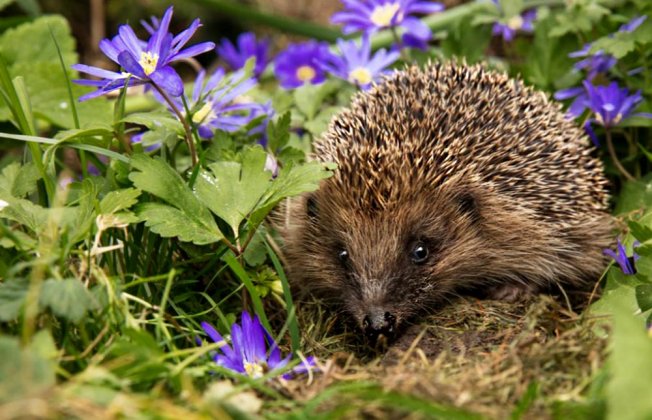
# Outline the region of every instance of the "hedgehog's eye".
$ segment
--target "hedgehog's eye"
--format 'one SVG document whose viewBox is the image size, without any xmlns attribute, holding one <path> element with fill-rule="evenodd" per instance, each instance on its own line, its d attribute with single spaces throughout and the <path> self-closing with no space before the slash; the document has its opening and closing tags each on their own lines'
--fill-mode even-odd
<svg viewBox="0 0 652 420">
<path fill-rule="evenodd" d="M 421 242 L 417 242 L 412 249 L 410 253 L 410 257 L 412 261 L 416 264 L 420 264 L 426 261 L 429 255 L 429 250 L 425 243 Z"/>
<path fill-rule="evenodd" d="M 349 261 L 349 254 L 347 250 L 345 249 L 341 249 L 338 253 L 338 258 L 341 264 L 346 267 L 348 265 Z"/>
<path fill-rule="evenodd" d="M 310 219 L 316 219 L 317 217 L 317 205 L 313 196 L 309 197 L 306 203 L 306 208 L 307 214 Z"/>
</svg>

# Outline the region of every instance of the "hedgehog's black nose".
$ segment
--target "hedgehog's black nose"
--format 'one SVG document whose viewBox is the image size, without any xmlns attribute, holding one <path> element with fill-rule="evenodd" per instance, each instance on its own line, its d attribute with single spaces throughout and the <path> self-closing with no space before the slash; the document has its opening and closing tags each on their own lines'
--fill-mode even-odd
<svg viewBox="0 0 652 420">
<path fill-rule="evenodd" d="M 395 334 L 396 321 L 396 317 L 389 312 L 386 312 L 380 309 L 371 309 L 365 317 L 363 321 L 363 326 L 365 334 L 370 341 L 375 341 L 379 335 L 383 335 L 388 338 L 390 338 Z"/>
</svg>

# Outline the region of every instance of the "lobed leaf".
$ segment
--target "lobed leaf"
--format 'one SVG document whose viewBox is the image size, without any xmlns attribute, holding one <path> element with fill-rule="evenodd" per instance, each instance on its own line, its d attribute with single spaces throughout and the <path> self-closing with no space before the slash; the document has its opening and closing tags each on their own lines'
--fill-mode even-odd
<svg viewBox="0 0 652 420">
<path fill-rule="evenodd" d="M 69 320 L 75 323 L 79 322 L 86 314 L 90 310 L 94 308 L 95 304 L 92 296 L 84 286 L 79 279 L 72 278 L 62 280 L 54 279 L 48 279 L 43 283 L 39 299 L 40 307 L 49 308 L 56 315 Z"/>
<path fill-rule="evenodd" d="M 140 190 L 133 188 L 123 189 L 109 192 L 100 202 L 100 214 L 112 214 L 129 208 L 138 202 L 138 198 L 141 194 Z"/>
<path fill-rule="evenodd" d="M 190 217 L 182 211 L 173 207 L 158 203 L 144 203 L 137 207 L 136 212 L 140 220 L 144 221 L 146 225 L 154 232 L 164 237 L 178 237 L 181 241 L 192 242 L 198 245 L 208 244 L 220 241 L 223 237 L 215 225 L 215 229 L 207 229 L 205 225 Z"/>
<path fill-rule="evenodd" d="M 36 182 L 41 178 L 38 170 L 32 162 L 22 165 L 16 161 L 4 167 L 0 176 L 0 189 L 12 196 L 18 198 L 22 198 L 26 195 L 35 191 L 36 187 Z"/>
<path fill-rule="evenodd" d="M 154 195 L 175 207 L 152 204 L 139 207 L 137 214 L 143 220 L 156 232 L 166 237 L 178 236 L 183 240 L 189 241 L 199 244 L 205 244 L 219 241 L 224 237 L 215 222 L 210 212 L 195 196 L 178 173 L 163 161 L 154 159 L 142 154 L 132 156 L 132 164 L 138 171 L 130 173 L 129 178 L 138 188 Z M 180 229 L 178 235 L 174 233 L 174 229 Z"/>
<path fill-rule="evenodd" d="M 254 209 L 268 189 L 272 176 L 271 172 L 265 170 L 266 153 L 259 147 L 246 149 L 242 155 L 242 163 L 232 162 L 217 162 L 208 166 L 210 173 L 203 170 L 197 178 L 195 185 L 195 194 L 209 209 L 228 224 L 236 236 L 238 236 L 240 224 Z"/>
</svg>

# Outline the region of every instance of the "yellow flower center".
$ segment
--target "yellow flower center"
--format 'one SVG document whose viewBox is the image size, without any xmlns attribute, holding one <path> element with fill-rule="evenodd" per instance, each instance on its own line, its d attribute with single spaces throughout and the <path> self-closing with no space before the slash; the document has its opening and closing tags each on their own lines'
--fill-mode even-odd
<svg viewBox="0 0 652 420">
<path fill-rule="evenodd" d="M 366 68 L 362 67 L 358 67 L 353 70 L 349 73 L 349 81 L 350 81 L 359 85 L 366 85 L 370 83 L 373 79 L 371 72 Z"/>
<path fill-rule="evenodd" d="M 315 69 L 313 67 L 306 65 L 302 65 L 297 69 L 296 74 L 297 78 L 301 81 L 304 82 L 311 81 L 316 75 Z"/>
<path fill-rule="evenodd" d="M 159 58 L 158 54 L 151 54 L 153 53 L 143 51 L 140 58 L 139 62 L 144 72 L 148 76 L 156 70 L 157 63 Z"/>
<path fill-rule="evenodd" d="M 518 30 L 522 28 L 524 22 L 522 17 L 520 15 L 516 15 L 514 16 L 508 20 L 507 25 L 510 29 L 514 30 Z"/>
<path fill-rule="evenodd" d="M 617 124 L 621 121 L 623 117 L 622 113 L 618 113 L 614 119 L 613 120 L 613 124 Z"/>
<path fill-rule="evenodd" d="M 216 117 L 213 110 L 213 103 L 209 100 L 204 104 L 200 110 L 195 113 L 192 117 L 193 122 L 198 124 L 202 122 L 207 119 L 212 119 Z"/>
<path fill-rule="evenodd" d="M 388 3 L 375 7 L 369 19 L 377 26 L 382 27 L 390 26 L 393 19 L 399 10 L 400 6 L 398 3 Z"/>
<path fill-rule="evenodd" d="M 263 376 L 267 367 L 263 364 L 261 364 L 254 362 L 252 363 L 248 362 L 244 362 L 244 368 L 247 375 L 253 378 L 258 378 Z"/>
</svg>

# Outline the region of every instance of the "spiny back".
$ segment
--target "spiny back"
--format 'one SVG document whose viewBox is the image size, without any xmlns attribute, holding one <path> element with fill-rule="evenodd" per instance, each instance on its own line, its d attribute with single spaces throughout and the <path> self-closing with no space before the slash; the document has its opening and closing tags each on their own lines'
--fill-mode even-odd
<svg viewBox="0 0 652 420">
<path fill-rule="evenodd" d="M 563 115 L 558 104 L 551 103 L 543 93 L 532 90 L 522 83 L 477 65 L 468 67 L 449 63 L 432 65 L 424 69 L 413 67 L 394 73 L 381 84 L 355 97 L 351 107 L 334 118 L 328 130 L 316 144 L 316 155 L 320 160 L 338 162 L 339 170 L 330 184 L 335 188 L 350 192 L 350 205 L 365 213 L 392 208 L 415 196 L 434 189 L 452 180 L 474 184 L 512 198 L 542 219 L 572 225 L 576 214 L 601 212 L 606 208 L 608 197 L 601 162 L 592 155 L 590 142 L 581 130 Z"/>
</svg>

